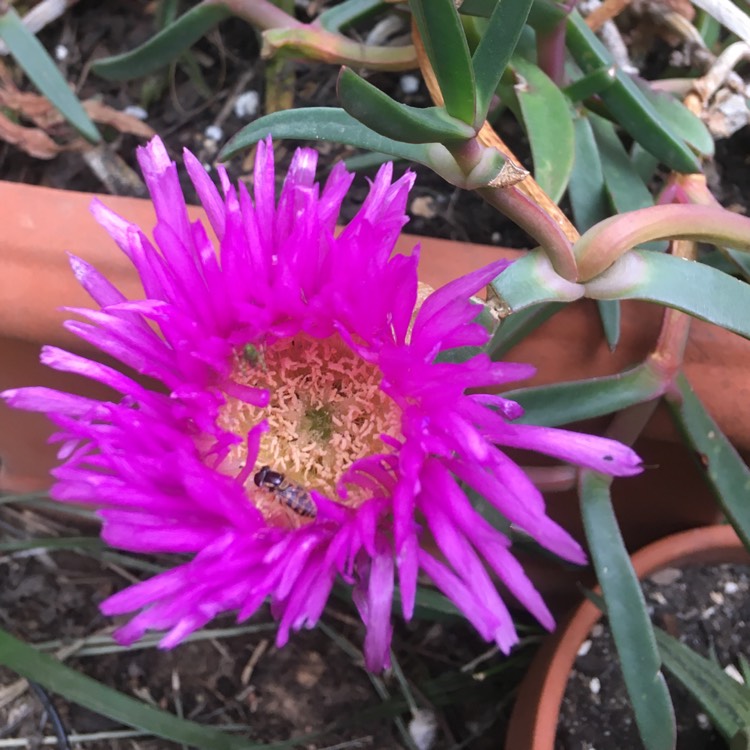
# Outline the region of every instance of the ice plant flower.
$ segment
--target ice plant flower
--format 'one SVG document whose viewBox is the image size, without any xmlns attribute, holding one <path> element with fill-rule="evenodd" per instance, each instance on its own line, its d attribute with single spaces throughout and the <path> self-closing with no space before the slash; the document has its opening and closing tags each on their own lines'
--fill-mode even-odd
<svg viewBox="0 0 750 750">
<path fill-rule="evenodd" d="M 145 298 L 129 301 L 95 269 L 73 256 L 73 271 L 99 308 L 75 310 L 85 321 L 67 321 L 67 328 L 123 364 L 123 371 L 52 347 L 44 347 L 41 360 L 57 370 L 79 373 L 118 391 L 120 398 L 106 403 L 34 386 L 2 394 L 13 407 L 46 412 L 59 428 L 60 459 L 52 495 L 61 502 L 87 502 L 100 510 L 103 538 L 111 545 L 136 552 L 188 554 L 171 569 L 113 595 L 101 605 L 106 614 L 137 613 L 118 632 L 121 642 L 133 642 L 150 629 L 166 630 L 162 646 L 173 646 L 221 612 L 236 610 L 244 620 L 270 598 L 281 646 L 291 630 L 316 624 L 335 581 L 349 582 L 366 628 L 365 661 L 373 671 L 388 665 L 394 585 L 400 584 L 403 616 L 412 616 L 418 576 L 425 573 L 483 635 L 507 652 L 518 639 L 492 573 L 547 627 L 554 625 L 548 609 L 510 550 L 510 542 L 474 510 L 461 486 L 470 486 L 540 544 L 569 561 L 584 562 L 579 544 L 546 516 L 543 498 L 523 471 L 501 451 L 503 446 L 530 449 L 616 476 L 640 472 L 638 456 L 617 442 L 555 429 L 513 424 L 521 409 L 516 403 L 478 390 L 529 377 L 532 366 L 492 361 L 483 353 L 461 363 L 440 356 L 456 347 L 481 347 L 489 339 L 470 297 L 504 269 L 504 260 L 460 278 L 421 300 L 417 276 L 418 254 L 392 255 L 413 177 L 410 172 L 393 183 L 391 165 L 381 167 L 359 212 L 339 234 L 334 224 L 353 177 L 338 163 L 322 188 L 315 182 L 316 152 L 298 149 L 276 202 L 273 153 L 270 141 L 258 145 L 252 198 L 243 184 L 234 187 L 220 167 L 221 194 L 192 153 L 184 159 L 216 239 L 198 222 L 190 224 L 175 165 L 158 138 L 139 150 L 139 160 L 156 208 L 155 246 L 140 230 L 96 202 L 91 210 L 138 270 Z"/>
</svg>

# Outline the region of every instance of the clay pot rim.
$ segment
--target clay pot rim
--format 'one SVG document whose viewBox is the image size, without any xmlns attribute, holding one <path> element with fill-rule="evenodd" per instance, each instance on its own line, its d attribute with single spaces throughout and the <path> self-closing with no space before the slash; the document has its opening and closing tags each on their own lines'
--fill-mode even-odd
<svg viewBox="0 0 750 750">
<path fill-rule="evenodd" d="M 512 715 L 505 745 L 506 750 L 553 750 L 560 710 L 569 675 L 580 647 L 603 614 L 591 601 L 585 599 L 560 626 L 557 632 L 548 639 L 536 655 L 523 681 Z M 749 554 L 731 525 L 724 524 L 694 529 L 665 537 L 639 550 L 630 558 L 639 581 L 665 567 L 677 567 L 691 563 L 748 562 Z"/>
</svg>

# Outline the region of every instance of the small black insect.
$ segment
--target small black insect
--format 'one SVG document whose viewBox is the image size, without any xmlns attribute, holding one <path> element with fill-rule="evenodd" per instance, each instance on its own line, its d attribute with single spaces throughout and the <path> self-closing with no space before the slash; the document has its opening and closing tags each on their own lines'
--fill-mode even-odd
<svg viewBox="0 0 750 750">
<path fill-rule="evenodd" d="M 258 487 L 263 488 L 274 494 L 283 504 L 295 513 L 304 517 L 315 518 L 317 514 L 317 508 L 308 491 L 300 485 L 290 482 L 282 473 L 274 471 L 268 466 L 263 466 L 254 476 L 254 482 Z"/>
</svg>

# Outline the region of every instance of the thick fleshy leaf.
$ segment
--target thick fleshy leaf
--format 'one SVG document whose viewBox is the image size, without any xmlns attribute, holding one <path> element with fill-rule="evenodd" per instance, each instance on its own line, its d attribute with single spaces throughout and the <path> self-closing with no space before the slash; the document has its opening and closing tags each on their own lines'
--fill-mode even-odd
<svg viewBox="0 0 750 750">
<path fill-rule="evenodd" d="M 13 7 L 7 7 L 0 15 L 0 36 L 18 64 L 38 89 L 83 136 L 93 143 L 100 143 L 101 135 L 70 88 L 45 49 L 32 32 L 27 29 Z"/>
<path fill-rule="evenodd" d="M 459 10 L 461 14 L 482 17 L 486 18 L 490 16 L 500 1 L 501 0 L 464 0 L 464 2 L 460 4 Z"/>
<path fill-rule="evenodd" d="M 577 229 L 582 233 L 609 216 L 611 212 L 607 199 L 606 187 L 601 159 L 589 117 L 578 116 L 573 123 L 575 141 L 574 162 L 568 187 L 568 192 Z"/>
<path fill-rule="evenodd" d="M 366 19 L 387 5 L 383 0 L 345 0 L 344 2 L 329 8 L 317 16 L 316 22 L 323 28 L 332 32 L 337 32 L 359 21 Z"/>
<path fill-rule="evenodd" d="M 537 66 L 519 57 L 514 57 L 509 65 L 516 76 L 515 91 L 531 148 L 535 179 L 554 202 L 558 202 L 565 191 L 574 164 L 575 144 L 574 130 L 571 110 L 565 97 L 551 79 Z"/>
<path fill-rule="evenodd" d="M 610 627 L 620 660 L 624 679 L 642 739 L 647 750 L 664 750 L 675 747 L 676 733 L 674 714 L 665 680 L 660 670 L 661 663 L 645 600 L 625 547 L 613 510 L 610 494 L 610 478 L 587 471 L 583 474 L 579 489 L 583 522 L 590 553 L 606 604 Z"/>
<path fill-rule="evenodd" d="M 434 142 L 446 143 L 467 140 L 475 135 L 474 129 L 465 123 L 449 116 L 442 107 L 416 108 L 397 102 L 345 66 L 339 76 L 337 89 L 342 108 L 358 121 L 380 135 L 405 143 L 418 144 Z"/>
<path fill-rule="evenodd" d="M 693 696 L 705 712 L 709 715 L 714 726 L 729 743 L 742 731 L 750 732 L 750 688 L 746 685 L 742 685 L 725 673 L 717 663 L 700 655 L 678 640 L 657 628 L 655 631 L 657 644 L 665 668 L 674 675 Z"/>
<path fill-rule="evenodd" d="M 641 250 L 629 252 L 619 259 L 605 272 L 586 284 L 586 296 L 596 299 L 640 299 L 658 303 L 672 307 L 750 338 L 750 285 L 703 264 L 692 262 L 666 254 Z M 497 280 L 505 286 L 504 277 L 517 266 L 517 262 Z"/>
<path fill-rule="evenodd" d="M 533 0 L 500 0 L 496 5 L 485 28 L 484 33 L 473 55 L 472 60 L 476 82 L 477 104 L 477 125 L 485 120 L 492 96 L 515 49 L 529 13 Z"/>
<path fill-rule="evenodd" d="M 575 158 L 568 188 L 568 192 L 577 227 L 581 233 L 609 216 L 611 212 L 607 199 L 607 192 L 602 163 L 592 127 L 588 117 L 580 116 L 574 121 L 575 143 Z M 620 305 L 618 301 L 602 300 L 597 302 L 604 333 L 610 349 L 614 350 L 619 340 L 620 332 Z"/>
<path fill-rule="evenodd" d="M 448 114 L 470 125 L 474 125 L 476 116 L 475 84 L 474 71 L 467 41 L 453 0 L 410 0 L 409 4 L 428 57 L 434 71 Z"/>
<path fill-rule="evenodd" d="M 583 285 L 567 281 L 556 273 L 546 255 L 540 251 L 534 251 L 517 260 L 493 281 L 491 286 L 499 298 L 501 305 L 510 313 L 516 313 L 528 307 L 542 303 L 557 302 L 571 302 L 584 296 L 585 290 Z"/>
<path fill-rule="evenodd" d="M 685 107 L 679 99 L 665 92 L 655 91 L 645 80 L 634 78 L 634 82 L 648 101 L 664 120 L 669 123 L 673 130 L 700 154 L 705 157 L 712 157 L 715 151 L 713 137 L 704 123 L 698 117 Z"/>
<path fill-rule="evenodd" d="M 664 120 L 628 75 L 617 69 L 615 82 L 600 93 L 600 99 L 616 121 L 638 142 L 673 170 L 688 173 L 700 171 L 700 164 L 690 148 L 668 122 Z M 568 15 L 566 40 L 567 47 L 585 75 L 613 65 L 611 56 L 604 46 L 588 27 L 578 11 L 574 10 Z M 556 15 L 560 18 L 564 17 L 559 9 L 544 0 L 537 0 L 535 7 L 536 13 L 529 17 L 541 27 Z"/>
<path fill-rule="evenodd" d="M 606 191 L 612 204 L 613 213 L 620 213 L 653 205 L 654 202 L 650 192 L 635 169 L 612 124 L 602 118 L 592 114 L 590 120 L 600 160 Z"/>
<path fill-rule="evenodd" d="M 4 630 L 0 630 L 0 663 L 24 677 L 69 700 L 102 715 L 132 727 L 144 730 L 158 737 L 197 747 L 211 748 L 215 750 L 245 750 L 262 749 L 264 745 L 253 744 L 242 738 L 229 736 L 223 732 L 188 721 L 129 697 L 73 670 L 12 636 Z"/>
<path fill-rule="evenodd" d="M 377 151 L 408 160 L 426 164 L 430 164 L 428 144 L 406 144 L 385 137 L 367 128 L 342 109 L 323 107 L 315 107 L 277 112 L 258 119 L 251 123 L 234 135 L 221 151 L 220 158 L 227 159 L 239 152 L 250 147 L 270 134 L 277 139 L 289 138 L 293 139 L 331 141 L 350 145 L 373 151 Z"/>
<path fill-rule="evenodd" d="M 750 470 L 718 426 L 705 409 L 691 388 L 684 374 L 680 374 L 676 380 L 680 398 L 668 398 L 667 402 L 674 420 L 694 451 L 706 478 L 712 487 L 722 509 L 744 543 L 750 550 Z"/>
<path fill-rule="evenodd" d="M 590 98 L 599 94 L 614 84 L 616 80 L 616 68 L 612 66 L 600 68 L 583 76 L 564 88 L 563 93 L 571 102 L 576 103 Z"/>
<path fill-rule="evenodd" d="M 565 382 L 504 392 L 503 396 L 519 403 L 526 412 L 514 422 L 549 426 L 558 426 L 606 415 L 660 396 L 663 390 L 662 384 L 649 368 L 641 365 L 626 372 L 587 380 Z"/>
<path fill-rule="evenodd" d="M 126 80 L 142 77 L 154 72 L 167 65 L 222 21 L 232 16 L 232 12 L 225 5 L 207 5 L 201 3 L 185 13 L 169 26 L 138 47 L 126 53 L 97 61 L 91 66 L 95 73 L 109 80 Z"/>
</svg>

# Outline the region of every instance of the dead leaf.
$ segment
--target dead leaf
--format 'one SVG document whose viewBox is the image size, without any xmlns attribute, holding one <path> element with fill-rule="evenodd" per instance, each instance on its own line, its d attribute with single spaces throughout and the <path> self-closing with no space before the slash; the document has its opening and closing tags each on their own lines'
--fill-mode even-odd
<svg viewBox="0 0 750 750">
<path fill-rule="evenodd" d="M 68 147 L 59 145 L 42 129 L 34 127 L 24 127 L 12 121 L 0 112 L 0 139 L 15 146 L 34 158 L 43 159 L 52 159 L 62 152 L 69 149 Z"/>
</svg>

